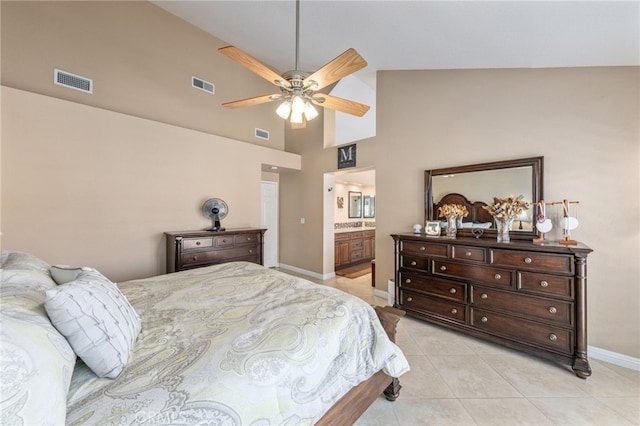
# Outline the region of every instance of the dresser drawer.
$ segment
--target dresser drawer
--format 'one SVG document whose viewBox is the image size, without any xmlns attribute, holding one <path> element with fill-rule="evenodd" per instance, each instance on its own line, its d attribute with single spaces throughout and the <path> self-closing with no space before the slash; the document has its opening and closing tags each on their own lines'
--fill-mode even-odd
<svg viewBox="0 0 640 426">
<path fill-rule="evenodd" d="M 356 250 L 351 249 L 351 262 L 354 262 L 360 260 L 364 258 L 364 250 L 360 249 Z"/>
<path fill-rule="evenodd" d="M 251 233 L 247 234 L 240 234 L 234 235 L 234 244 L 238 245 L 239 244 L 255 244 L 259 242 L 260 240 L 260 234 L 256 233 L 255 234 Z"/>
<path fill-rule="evenodd" d="M 186 253 L 182 254 L 181 259 L 183 267 L 187 267 L 204 263 L 217 263 L 235 260 L 236 259 L 259 254 L 258 246 L 245 245 L 245 246 L 229 248 L 230 249 Z"/>
<path fill-rule="evenodd" d="M 341 233 L 335 233 L 334 236 L 334 241 L 348 241 L 350 238 L 349 233 L 343 232 Z"/>
<path fill-rule="evenodd" d="M 400 278 L 399 284 L 403 288 L 417 290 L 437 296 L 443 297 L 458 301 L 462 303 L 466 303 L 467 284 L 453 281 L 438 279 L 430 276 L 400 272 L 399 276 Z"/>
<path fill-rule="evenodd" d="M 561 255 L 538 253 L 522 251 L 508 250 L 490 249 L 490 263 L 498 265 L 512 266 L 523 269 L 528 269 L 543 270 L 547 272 L 553 272 L 573 274 L 574 266 L 573 257 L 568 255 Z"/>
<path fill-rule="evenodd" d="M 486 251 L 482 248 L 473 247 L 458 245 L 452 245 L 452 258 L 464 261 L 468 261 L 485 262 L 485 255 Z"/>
<path fill-rule="evenodd" d="M 182 240 L 182 246 L 183 250 L 189 250 L 205 248 L 209 248 L 213 246 L 213 238 L 186 238 Z"/>
<path fill-rule="evenodd" d="M 573 277 L 561 276 L 538 273 L 519 271 L 517 274 L 517 288 L 525 292 L 546 295 L 560 296 L 569 299 L 575 298 L 573 293 L 574 284 Z"/>
<path fill-rule="evenodd" d="M 416 269 L 424 271 L 428 271 L 428 267 L 430 260 L 426 258 L 415 257 L 402 255 L 400 258 L 400 267 L 407 268 Z"/>
<path fill-rule="evenodd" d="M 434 275 L 466 279 L 468 280 L 487 283 L 504 287 L 511 287 L 513 271 L 497 268 L 480 266 L 478 265 L 470 266 L 462 263 L 458 263 L 436 260 L 432 262 L 432 270 Z"/>
<path fill-rule="evenodd" d="M 214 247 L 219 248 L 229 247 L 234 245 L 234 236 L 230 235 L 226 236 L 218 236 L 214 237 Z"/>
<path fill-rule="evenodd" d="M 562 328 L 558 326 L 548 325 L 538 323 L 506 315 L 483 310 L 472 307 L 470 316 L 471 325 L 478 329 L 489 331 L 498 335 L 509 337 L 526 344 L 543 346 L 565 354 L 572 355 L 574 351 L 574 339 L 572 330 Z"/>
<path fill-rule="evenodd" d="M 570 302 L 558 300 L 542 298 L 493 289 L 485 287 L 473 286 L 471 293 L 471 302 L 474 307 L 497 309 L 503 311 L 511 312 L 515 315 L 534 317 L 545 321 L 554 322 L 566 326 L 572 325 L 573 313 L 573 304 Z"/>
<path fill-rule="evenodd" d="M 446 244 L 431 244 L 422 242 L 408 241 L 403 241 L 402 244 L 401 250 L 403 254 L 409 253 L 427 255 L 433 257 L 437 257 L 448 258 L 448 250 Z"/>
<path fill-rule="evenodd" d="M 424 312 L 424 313 L 433 314 L 463 323 L 466 321 L 466 315 L 465 306 L 454 302 L 439 298 L 400 290 L 399 300 L 401 307 Z"/>
<path fill-rule="evenodd" d="M 350 241 L 350 246 L 351 250 L 363 249 L 363 240 L 361 239 L 358 240 Z"/>
</svg>

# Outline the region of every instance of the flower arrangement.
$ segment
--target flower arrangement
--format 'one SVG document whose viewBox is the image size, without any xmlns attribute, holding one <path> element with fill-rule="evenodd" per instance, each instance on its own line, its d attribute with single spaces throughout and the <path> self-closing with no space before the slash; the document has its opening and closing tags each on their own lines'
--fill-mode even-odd
<svg viewBox="0 0 640 426">
<path fill-rule="evenodd" d="M 524 210 L 529 209 L 530 203 L 523 200 L 524 196 L 520 195 L 516 197 L 512 195 L 506 198 L 500 198 L 494 197 L 492 205 L 483 206 L 483 209 L 487 210 L 494 218 L 502 218 L 507 219 L 514 218 L 521 214 Z"/>
<path fill-rule="evenodd" d="M 439 217 L 465 217 L 469 214 L 466 206 L 458 204 L 446 204 L 439 207 Z"/>
</svg>

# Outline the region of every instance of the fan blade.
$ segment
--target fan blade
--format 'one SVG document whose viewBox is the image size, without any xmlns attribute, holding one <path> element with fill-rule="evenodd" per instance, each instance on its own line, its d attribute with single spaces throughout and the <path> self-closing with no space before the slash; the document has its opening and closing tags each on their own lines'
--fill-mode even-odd
<svg viewBox="0 0 640 426">
<path fill-rule="evenodd" d="M 289 87 L 290 85 L 288 81 L 287 81 L 274 71 L 259 61 L 240 49 L 239 49 L 234 46 L 226 46 L 218 49 L 220 53 L 221 53 L 252 71 L 268 81 L 280 87 Z"/>
<path fill-rule="evenodd" d="M 280 95 L 275 95 L 264 95 L 245 99 L 224 103 L 222 105 L 229 108 L 238 108 L 257 105 L 260 104 L 275 101 L 280 99 L 283 97 Z"/>
<path fill-rule="evenodd" d="M 314 99 L 312 102 L 323 107 L 332 109 L 346 113 L 360 117 L 361 117 L 371 108 L 367 105 L 353 101 L 325 94 L 316 94 L 315 98 L 320 98 L 324 98 L 324 102 L 319 102 Z"/>
<path fill-rule="evenodd" d="M 306 123 L 307 121 L 303 114 L 302 122 L 300 123 L 295 123 L 291 122 L 290 125 L 291 125 L 291 129 L 302 129 L 306 127 Z"/>
<path fill-rule="evenodd" d="M 367 66 L 367 63 L 352 47 L 319 69 L 304 80 L 305 86 L 312 81 L 316 82 L 317 86 L 313 85 L 312 90 L 318 90 L 331 84 L 334 82 Z"/>
</svg>

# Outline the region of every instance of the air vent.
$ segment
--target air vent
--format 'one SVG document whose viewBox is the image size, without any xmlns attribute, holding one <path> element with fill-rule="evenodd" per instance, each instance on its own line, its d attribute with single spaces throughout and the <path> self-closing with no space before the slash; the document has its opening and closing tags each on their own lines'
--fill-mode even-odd
<svg viewBox="0 0 640 426">
<path fill-rule="evenodd" d="M 62 86 L 81 91 L 87 93 L 92 94 L 93 86 L 92 80 L 87 78 L 83 77 L 70 73 L 61 70 L 55 69 L 54 72 L 54 83 Z"/>
<path fill-rule="evenodd" d="M 192 85 L 193 87 L 207 92 L 213 94 L 215 93 L 215 86 L 214 84 L 198 78 L 196 77 L 192 77 Z"/>
<path fill-rule="evenodd" d="M 270 136 L 269 131 L 257 128 L 255 130 L 255 137 L 258 138 L 266 140 L 270 140 Z"/>
</svg>

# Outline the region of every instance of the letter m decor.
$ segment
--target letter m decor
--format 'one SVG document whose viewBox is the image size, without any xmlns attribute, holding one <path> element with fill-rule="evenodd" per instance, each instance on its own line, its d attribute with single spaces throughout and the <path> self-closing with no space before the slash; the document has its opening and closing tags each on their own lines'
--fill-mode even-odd
<svg viewBox="0 0 640 426">
<path fill-rule="evenodd" d="M 338 147 L 338 169 L 347 168 L 356 166 L 356 144 L 346 146 Z"/>
</svg>

